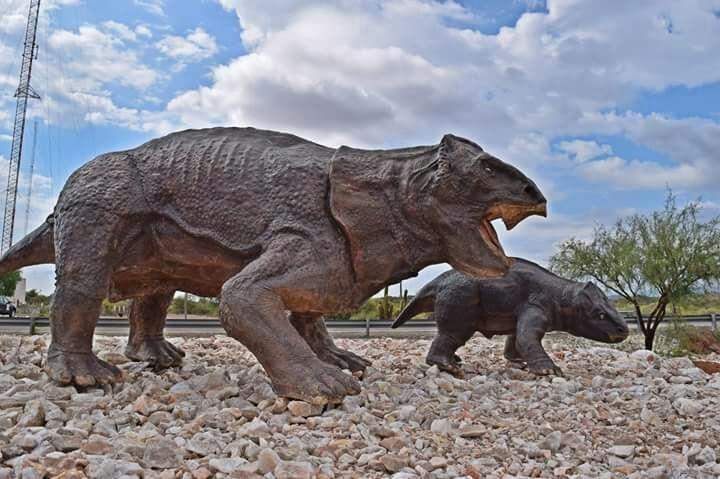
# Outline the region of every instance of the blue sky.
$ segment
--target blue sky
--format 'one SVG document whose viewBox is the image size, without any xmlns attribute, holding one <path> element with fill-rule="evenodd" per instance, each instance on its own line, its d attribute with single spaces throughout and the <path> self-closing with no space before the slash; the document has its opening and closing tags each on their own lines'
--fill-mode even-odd
<svg viewBox="0 0 720 479">
<path fill-rule="evenodd" d="M 67 175 L 97 154 L 131 147 L 176 129 L 219 125 L 252 126 L 287 131 L 333 146 L 386 147 L 435 143 L 448 131 L 472 139 L 497 156 L 520 167 L 539 183 L 549 200 L 549 219 L 533 218 L 501 237 L 509 253 L 545 263 L 557 243 L 572 236 L 587 238 L 596 224 L 612 222 L 617 216 L 660 208 L 667 186 L 679 194 L 681 202 L 703 197 L 707 214 L 720 214 L 720 39 L 720 0 L 655 1 L 531 0 L 440 1 L 424 0 L 186 0 L 44 0 L 39 34 L 40 48 L 33 84 L 44 100 L 31 106 L 27 138 L 31 139 L 33 120 L 39 120 L 37 157 L 29 223 L 38 224 L 50 211 Z M 0 161 L 0 182 L 5 183 L 10 132 L 27 0 L 0 0 Z M 28 139 L 23 160 L 17 235 L 22 236 L 31 148 Z M 25 270 L 31 287 L 52 291 L 53 268 L 45 266 Z M 407 283 L 412 291 L 447 266 L 436 266 Z"/>
</svg>

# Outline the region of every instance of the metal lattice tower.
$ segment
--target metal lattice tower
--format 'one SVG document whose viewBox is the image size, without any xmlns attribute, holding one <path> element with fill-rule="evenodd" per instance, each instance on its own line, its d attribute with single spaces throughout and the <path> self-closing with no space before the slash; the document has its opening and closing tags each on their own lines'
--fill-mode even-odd
<svg viewBox="0 0 720 479">
<path fill-rule="evenodd" d="M 20 163 L 22 155 L 22 151 L 26 116 L 28 100 L 40 98 L 30 85 L 33 61 L 37 52 L 36 37 L 40 4 L 40 0 L 30 0 L 30 5 L 24 43 L 24 48 L 18 89 L 15 94 L 17 101 L 13 132 L 13 136 L 6 194 L 4 220 L 3 225 L 1 249 L 4 254 L 11 245 L 13 236 Z"/>
<path fill-rule="evenodd" d="M 26 203 L 26 209 L 24 221 L 24 227 L 23 234 L 27 236 L 28 230 L 31 205 L 32 193 L 34 170 L 37 146 L 37 140 L 38 120 L 36 119 L 33 126 L 33 146 L 31 152 L 31 156 L 28 181 L 28 189 Z"/>
</svg>

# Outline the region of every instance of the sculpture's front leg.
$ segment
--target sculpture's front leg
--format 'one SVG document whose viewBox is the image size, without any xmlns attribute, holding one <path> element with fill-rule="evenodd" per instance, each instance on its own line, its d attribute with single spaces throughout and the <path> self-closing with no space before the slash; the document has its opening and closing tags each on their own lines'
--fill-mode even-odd
<svg viewBox="0 0 720 479">
<path fill-rule="evenodd" d="M 371 365 L 369 361 L 349 351 L 340 348 L 336 346 L 326 327 L 321 315 L 314 313 L 301 313 L 293 312 L 290 316 L 290 322 L 304 339 L 319 358 L 325 362 L 355 372 L 361 372 Z"/>
<path fill-rule="evenodd" d="M 360 393 L 360 386 L 356 379 L 345 373 L 338 367 L 322 361 L 289 321 L 286 310 L 302 304 L 312 308 L 314 301 L 323 296 L 322 285 L 318 285 L 318 278 L 326 277 L 326 272 L 313 253 L 313 249 L 306 246 L 303 240 L 292 237 L 278 238 L 261 256 L 224 284 L 221 295 L 220 314 L 221 321 L 228 334 L 243 343 L 257 358 L 271 379 L 273 387 L 278 395 L 311 402 L 340 401 L 344 396 Z"/>
<path fill-rule="evenodd" d="M 555 375 L 562 376 L 562 371 L 551 359 L 542 346 L 542 339 L 547 329 L 547 319 L 543 311 L 534 306 L 530 306 L 520 313 L 517 324 L 516 339 L 516 347 L 517 351 L 527 363 L 528 369 L 531 373 L 538 375 Z"/>
</svg>

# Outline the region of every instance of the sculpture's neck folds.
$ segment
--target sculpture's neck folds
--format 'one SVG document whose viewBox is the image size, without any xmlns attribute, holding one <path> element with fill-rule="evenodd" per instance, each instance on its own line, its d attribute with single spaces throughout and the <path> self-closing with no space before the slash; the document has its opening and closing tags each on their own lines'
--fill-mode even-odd
<svg viewBox="0 0 720 479">
<path fill-rule="evenodd" d="M 440 241 L 424 219 L 423 205 L 411 190 L 411 173 L 436 153 L 436 147 L 423 147 L 399 150 L 369 151 L 340 147 L 333 158 L 330 173 L 330 205 L 332 213 L 346 237 L 356 283 L 362 292 L 369 296 L 387 285 L 415 275 L 425 266 L 445 261 Z"/>
<path fill-rule="evenodd" d="M 535 305 L 544 311 L 551 324 L 549 324 L 552 330 L 559 331 L 573 331 L 573 323 L 577 321 L 577 314 L 574 304 L 574 299 L 578 288 L 577 283 L 546 273 L 541 276 L 539 282 L 537 277 L 533 278 L 528 282 L 534 290 L 531 296 Z"/>
</svg>

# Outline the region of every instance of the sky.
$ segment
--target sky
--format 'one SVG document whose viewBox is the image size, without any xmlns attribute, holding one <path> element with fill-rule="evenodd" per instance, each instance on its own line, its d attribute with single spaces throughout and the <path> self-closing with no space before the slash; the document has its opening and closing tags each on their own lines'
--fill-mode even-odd
<svg viewBox="0 0 720 479">
<path fill-rule="evenodd" d="M 42 0 L 38 40 L 40 45 L 32 83 L 43 99 L 31 102 L 19 190 L 16 240 L 23 235 L 34 124 L 37 120 L 37 143 L 28 222 L 32 230 L 50 213 L 68 175 L 99 153 L 130 148 L 174 130 L 214 126 L 251 126 L 290 132 L 327 145 L 383 148 L 438 143 L 445 132 L 468 137 L 492 154 L 516 166 L 534 179 L 549 200 L 549 218 L 532 217 L 510 232 L 497 225 L 507 253 L 545 264 L 559 243 L 571 237 L 589 239 L 594 227 L 635 212 L 645 213 L 661 207 L 669 186 L 683 203 L 701 198 L 707 214 L 720 213 L 720 0 L 547 0 L 434 1 L 430 0 L 114 0 Z M 0 0 L 0 184 L 6 184 L 14 103 L 28 0 Z M 55 279 L 51 265 L 24 269 L 30 287 L 51 293 Z M 448 266 L 436 265 L 403 284 L 412 292 Z"/>
</svg>

